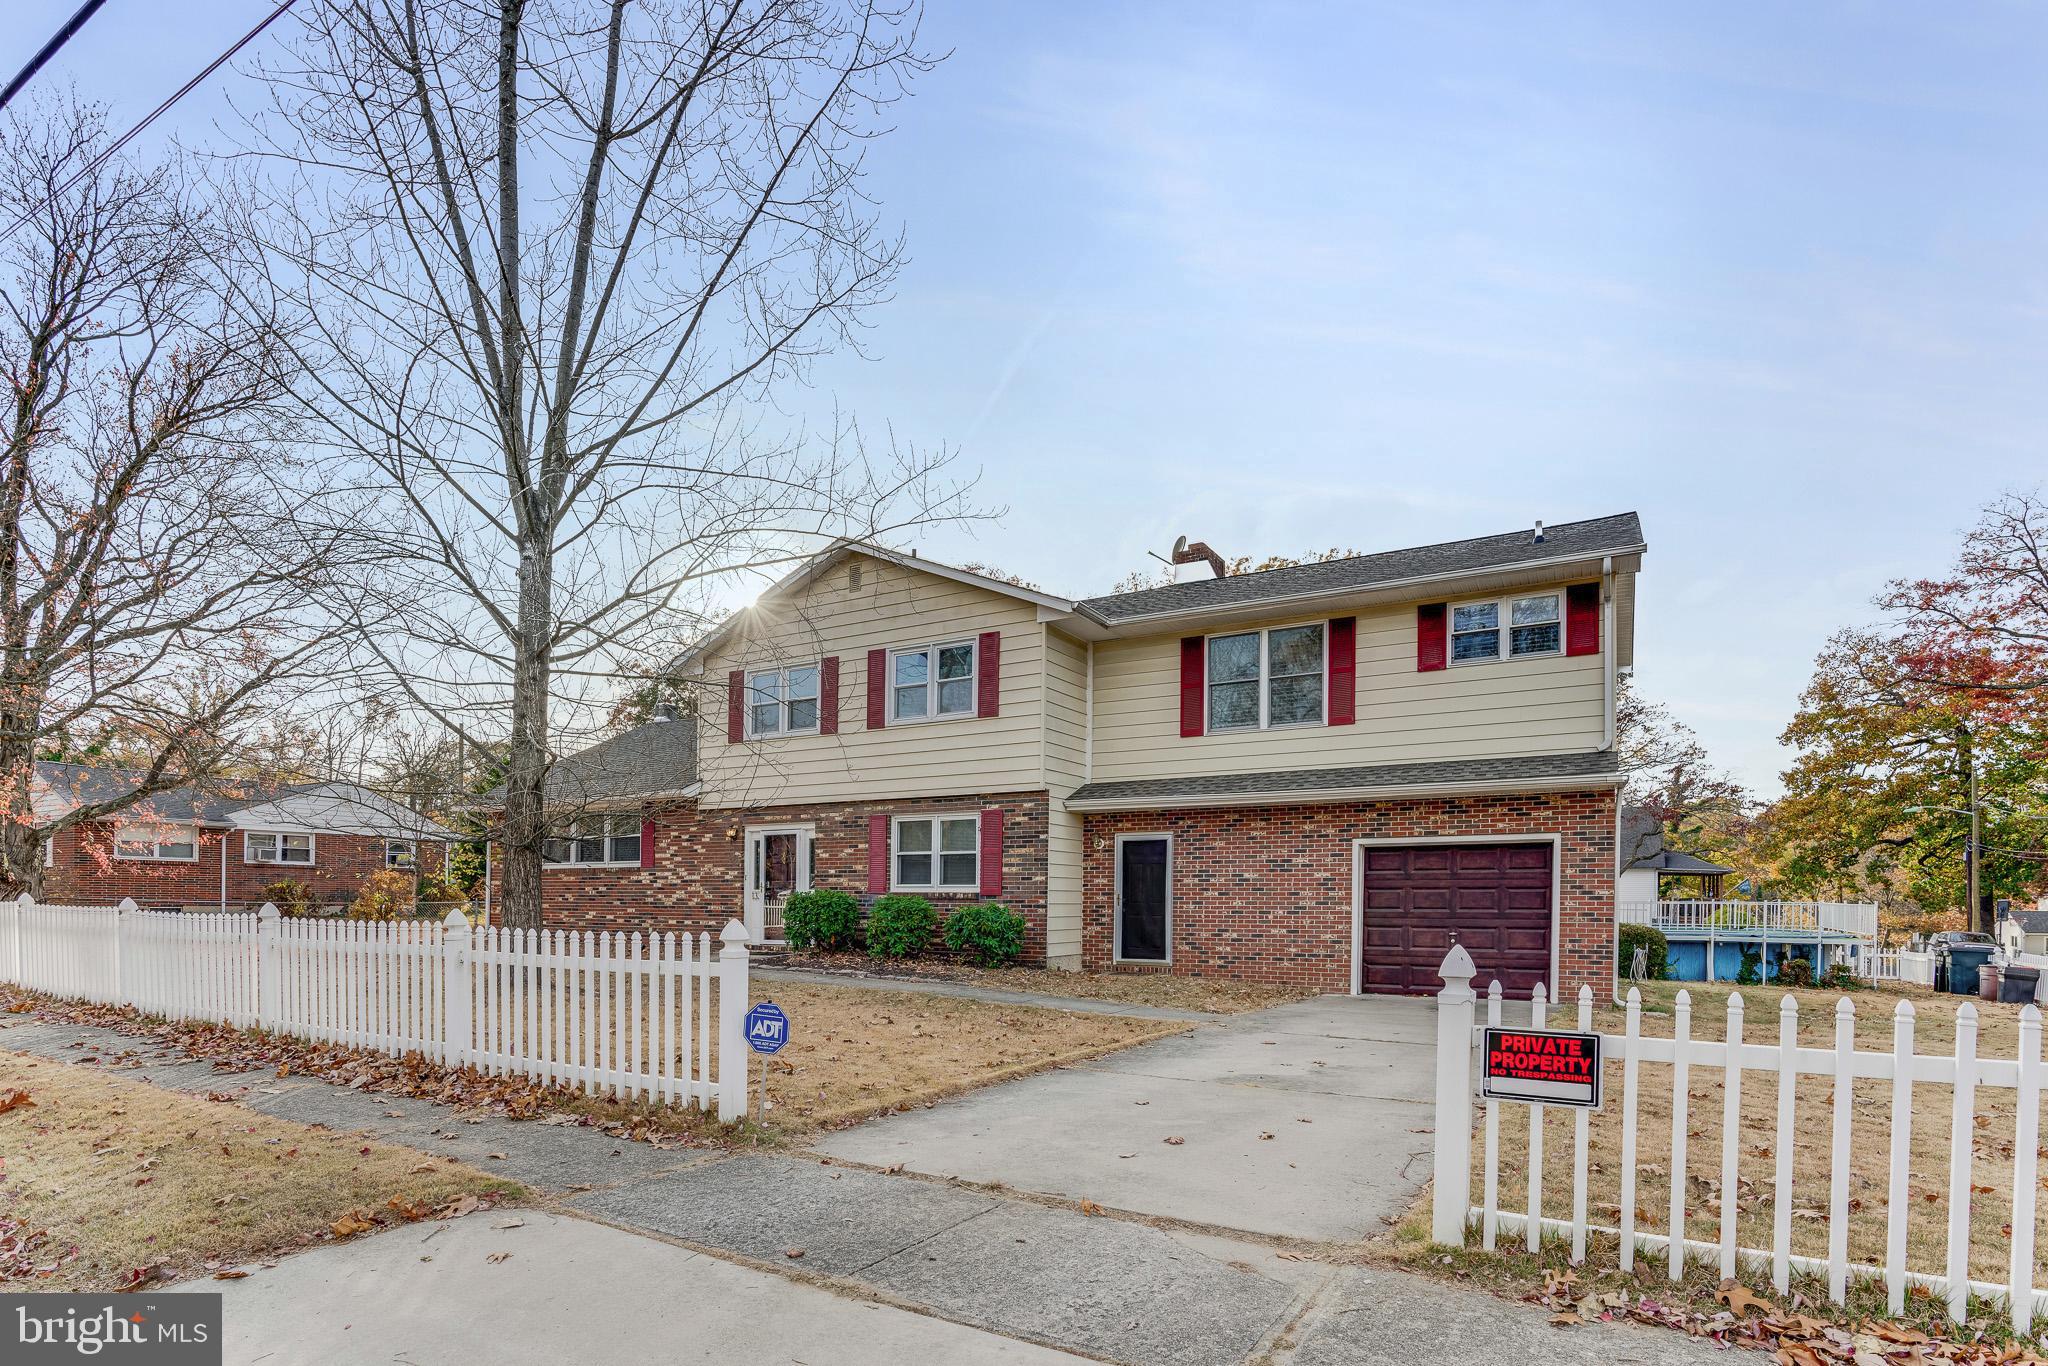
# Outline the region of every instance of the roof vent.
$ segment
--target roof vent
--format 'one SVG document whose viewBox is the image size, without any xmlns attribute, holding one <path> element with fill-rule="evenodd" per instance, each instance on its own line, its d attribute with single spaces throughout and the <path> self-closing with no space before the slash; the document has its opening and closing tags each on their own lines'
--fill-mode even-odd
<svg viewBox="0 0 2048 1366">
<path fill-rule="evenodd" d="M 1543 522 L 1539 519 L 1534 522 L 1533 543 L 1540 544 L 1545 541 L 1545 536 Z"/>
<path fill-rule="evenodd" d="M 1175 566 L 1204 561 L 1211 567 L 1214 577 L 1219 579 L 1227 575 L 1224 559 L 1204 542 L 1192 542 L 1184 535 L 1177 539 L 1172 552 L 1172 562 Z"/>
<path fill-rule="evenodd" d="M 658 704 L 654 707 L 651 719 L 656 722 L 673 722 L 680 719 L 678 709 L 674 703 L 663 702 Z"/>
</svg>

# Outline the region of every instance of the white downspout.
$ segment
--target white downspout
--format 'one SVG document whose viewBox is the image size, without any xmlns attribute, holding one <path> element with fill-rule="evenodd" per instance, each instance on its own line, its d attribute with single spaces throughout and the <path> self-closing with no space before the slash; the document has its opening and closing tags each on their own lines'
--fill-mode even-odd
<svg viewBox="0 0 2048 1366">
<path fill-rule="evenodd" d="M 483 904 L 483 923 L 486 928 L 491 924 L 491 905 L 492 842 L 486 838 L 485 865 L 483 872 L 484 891 Z"/>
<path fill-rule="evenodd" d="M 1603 557 L 1601 582 L 1602 600 L 1603 710 L 1603 749 L 1612 750 L 1617 742 L 1617 719 L 1616 715 L 1617 693 L 1616 662 L 1618 647 L 1613 587 L 1613 557 Z"/>
<path fill-rule="evenodd" d="M 227 910 L 228 859 L 229 831 L 223 830 L 221 837 L 220 880 L 220 911 L 225 914 Z"/>
</svg>

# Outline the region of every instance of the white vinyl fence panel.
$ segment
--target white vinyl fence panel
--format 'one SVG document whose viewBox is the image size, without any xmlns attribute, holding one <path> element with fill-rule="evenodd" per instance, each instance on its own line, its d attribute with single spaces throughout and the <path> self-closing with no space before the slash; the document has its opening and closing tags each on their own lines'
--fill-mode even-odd
<svg viewBox="0 0 2048 1366">
<path fill-rule="evenodd" d="M 43 906 L 25 898 L 0 905 L 0 979 L 54 995 L 131 1008 L 170 1019 L 210 1021 L 400 1056 L 415 1052 L 438 1064 L 520 1077 L 619 1099 L 716 1106 L 723 1121 L 743 1115 L 748 1050 L 742 1033 L 750 982 L 746 933 L 736 921 L 726 926 L 714 956 L 712 935 L 473 929 L 459 911 L 442 922 L 284 919 L 268 904 L 256 915 L 140 912 L 130 901 L 118 908 Z"/>
<path fill-rule="evenodd" d="M 1618 1223 L 1594 1227 L 1587 1220 L 1588 1122 L 1582 1109 L 1575 1129 L 1573 1216 L 1568 1221 L 1542 1214 L 1542 1106 L 1530 1107 L 1527 1213 L 1507 1211 L 1499 1204 L 1500 1101 L 1484 1101 L 1482 1188 L 1479 1204 L 1471 1201 L 1474 1048 L 1482 1039 L 1470 956 L 1455 944 L 1441 970 L 1433 1239 L 1460 1246 L 1476 1221 L 1483 1247 L 1493 1250 L 1501 1233 L 1521 1233 L 1532 1251 L 1544 1234 L 1570 1238 L 1573 1262 L 1584 1260 L 1588 1229 L 1618 1237 L 1620 1268 L 1631 1269 L 1639 1252 L 1662 1252 L 1672 1279 L 1682 1277 L 1687 1263 L 1716 1264 L 1722 1277 L 1735 1275 L 1739 1263 L 1768 1268 L 1775 1289 L 1785 1293 L 1793 1269 L 1826 1275 L 1830 1297 L 1842 1303 L 1850 1275 L 1882 1279 L 1894 1314 L 1902 1310 L 1909 1283 L 1938 1292 L 1952 1318 L 1962 1320 L 1969 1295 L 2004 1301 L 2016 1330 L 2026 1334 L 2036 1316 L 2048 1311 L 2048 1286 L 2034 1260 L 2042 1088 L 2042 1021 L 2037 1005 L 2020 1010 L 2017 1057 L 1978 1057 L 1978 1009 L 1965 999 L 1957 1007 L 1953 1053 L 1917 1053 L 1913 1002 L 1898 1002 L 1890 1052 L 1855 1048 L 1855 1004 L 1845 996 L 1835 1008 L 1833 1047 L 1800 1046 L 1798 1004 L 1789 995 L 1778 1005 L 1774 1038 L 1746 1040 L 1743 1000 L 1730 997 L 1724 1039 L 1692 1038 L 1689 995 L 1678 993 L 1673 1038 L 1642 1035 L 1640 991 L 1629 990 L 1624 1033 L 1602 1035 L 1603 1069 L 1619 1063 L 1622 1089 L 1602 1102 L 1621 1106 Z M 1890 1082 L 1885 1259 L 1881 1266 L 1848 1261 L 1854 1082 Z M 1914 1090 L 1927 1085 L 1950 1087 L 1941 1266 L 1908 1266 L 1907 1229 Z M 1826 1256 L 1792 1254 L 1793 1155 L 1800 1128 L 1813 1123 L 1794 1108 L 1794 1083 L 1800 1075 L 1831 1079 Z M 1741 1096 L 1748 1084 L 1775 1086 L 1776 1130 L 1768 1179 L 1774 1209 L 1770 1247 L 1742 1247 L 1737 1237 Z M 1687 1238 L 1685 1222 L 1688 1125 L 1721 1124 L 1721 1208 L 1717 1242 Z M 2012 1180 L 1988 1191 L 1972 1182 L 1978 1091 L 2014 1091 L 2016 1123 Z M 1971 1213 L 1974 1200 L 1993 1201 L 2010 1216 L 2009 1274 L 2003 1284 L 1969 1279 Z M 1639 1152 L 1636 1116 L 1645 1063 L 1670 1064 L 1672 1123 L 1669 1152 Z M 1667 1160 L 1672 1193 L 1668 1211 L 1644 1211 L 1636 1206 L 1637 1165 Z M 1687 1112 L 1690 1069 L 1710 1069 L 1725 1085 L 1721 1115 Z M 1549 1011 L 1539 983 L 1523 1015 L 1534 1028 L 1546 1028 Z M 1486 996 L 1485 1024 L 1500 1026 L 1505 1004 L 1497 981 Z M 1576 1027 L 1591 1033 L 1593 993 L 1580 989 Z"/>
</svg>

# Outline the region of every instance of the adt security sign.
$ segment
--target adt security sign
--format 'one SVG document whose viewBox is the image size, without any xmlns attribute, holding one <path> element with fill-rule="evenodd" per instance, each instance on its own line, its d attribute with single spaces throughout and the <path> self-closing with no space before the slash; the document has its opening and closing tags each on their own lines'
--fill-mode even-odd
<svg viewBox="0 0 2048 1366">
<path fill-rule="evenodd" d="M 753 1051 L 760 1054 L 771 1055 L 781 1050 L 789 1040 L 789 1019 L 780 1007 L 771 1002 L 764 1002 L 751 1008 L 744 1017 L 745 1033 L 748 1044 Z"/>
</svg>

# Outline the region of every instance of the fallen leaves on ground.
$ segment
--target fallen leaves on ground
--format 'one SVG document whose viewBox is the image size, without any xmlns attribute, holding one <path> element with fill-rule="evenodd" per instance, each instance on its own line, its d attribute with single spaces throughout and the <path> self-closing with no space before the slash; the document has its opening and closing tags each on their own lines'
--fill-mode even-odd
<svg viewBox="0 0 2048 1366">
<path fill-rule="evenodd" d="M 0 1092 L 0 1115 L 17 1109 L 34 1107 L 36 1103 L 26 1089 L 15 1088 Z"/>
<path fill-rule="evenodd" d="M 1720 1344 L 1772 1351 L 1776 1366 L 1920 1366 L 1933 1362 L 1956 1363 L 1960 1366 L 2048 1366 L 2048 1359 L 2019 1346 L 1995 1344 L 1980 1337 L 1939 1337 L 1902 1324 L 1874 1320 L 1851 1326 L 1831 1323 L 1808 1314 L 1784 1310 L 1732 1280 L 1723 1280 L 1714 1297 L 1724 1307 L 1711 1313 L 1684 1303 L 1671 1303 L 1630 1291 L 1586 1291 L 1572 1272 L 1546 1269 L 1543 1289 L 1526 1299 L 1551 1311 L 1550 1324 L 1564 1330 L 1589 1322 L 1632 1322 L 1668 1328 Z"/>
</svg>

